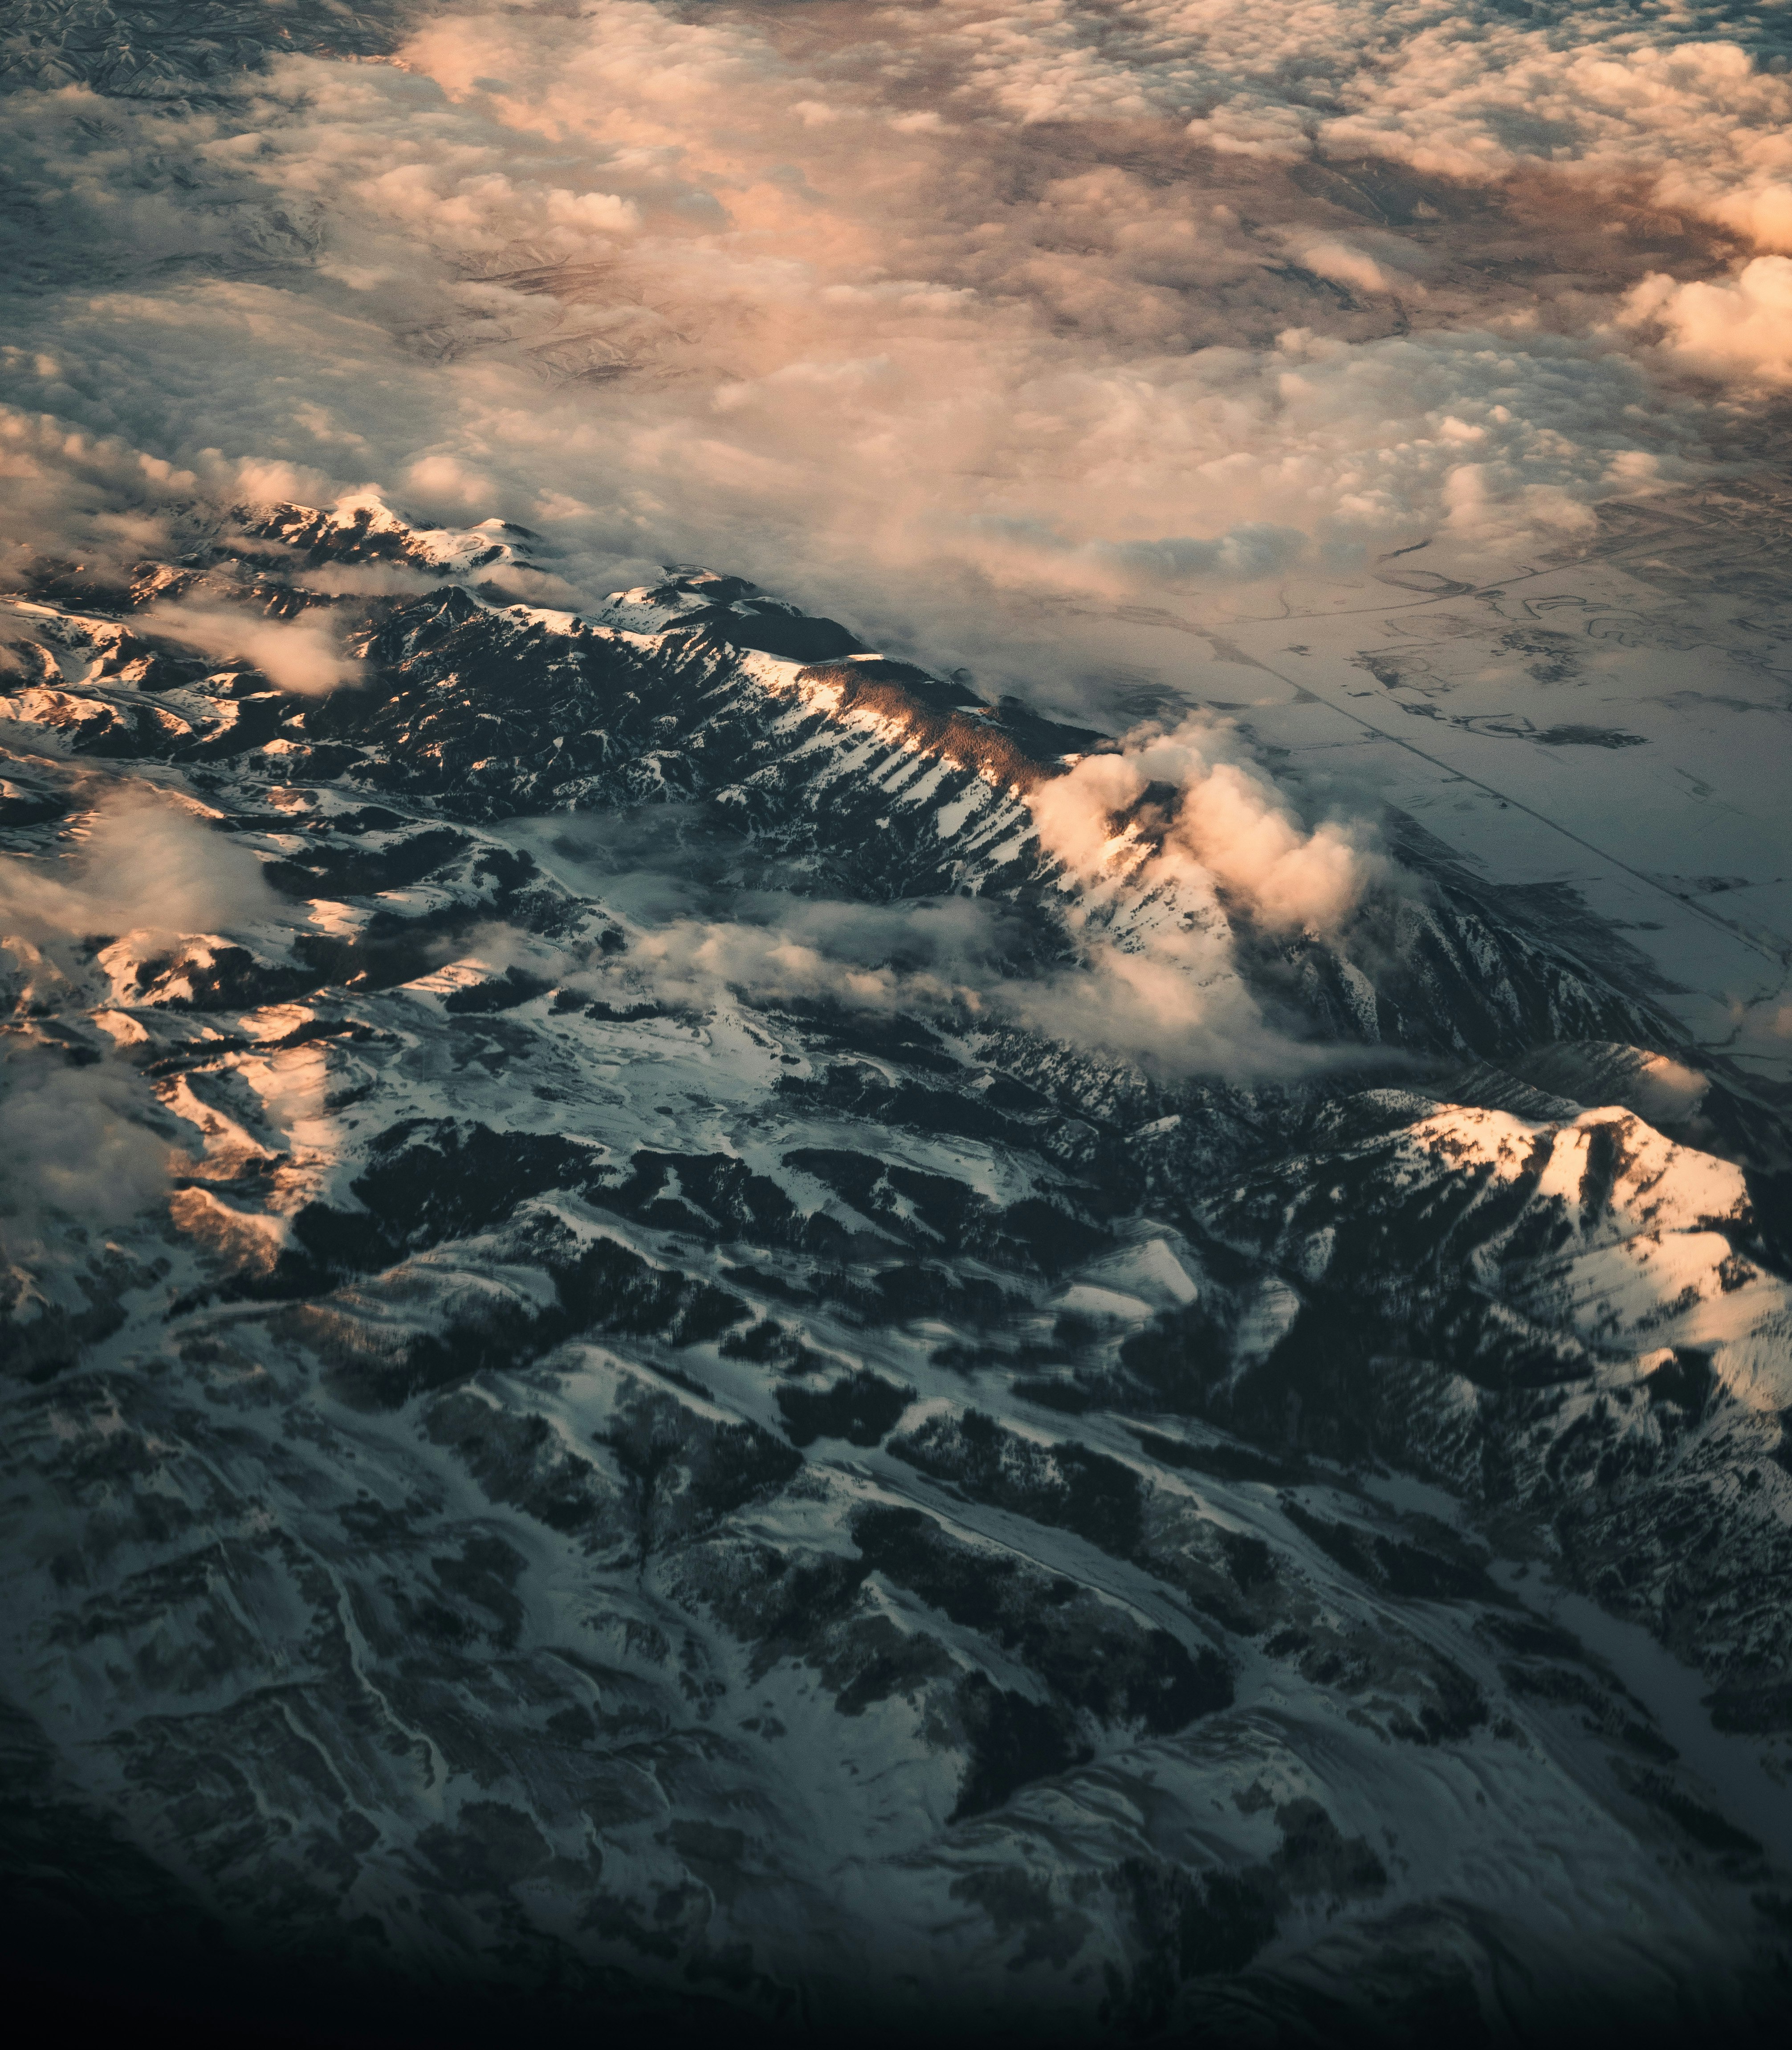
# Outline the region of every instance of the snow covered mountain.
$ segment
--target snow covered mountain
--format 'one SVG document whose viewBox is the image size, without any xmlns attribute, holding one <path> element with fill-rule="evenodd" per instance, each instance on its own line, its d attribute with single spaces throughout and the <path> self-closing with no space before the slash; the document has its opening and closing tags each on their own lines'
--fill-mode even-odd
<svg viewBox="0 0 1792 2050">
<path fill-rule="evenodd" d="M 1642 969 L 1533 894 L 1501 892 L 1400 818 L 1356 909 L 1320 926 L 1170 859 L 1192 798 L 1139 770 L 1103 820 L 1098 861 L 1070 855 L 1052 806 L 1132 746 L 885 657 L 734 577 L 680 569 L 585 616 L 541 603 L 549 570 L 520 528 L 423 529 L 370 498 L 258 509 L 117 587 L 66 565 L 6 611 L 0 821 L 9 861 L 6 1141 L 18 1172 L 4 1306 L 9 1913 L 42 1942 L 162 1970 L 480 2013 L 527 1994 L 541 2016 L 798 2033 L 874 2028 L 1292 2042 L 1767 2027 L 1792 1958 L 1791 1152 L 1782 1109 L 1739 1072 L 1688 1054 Z M 1168 977 L 1198 986 L 1255 1048 L 1223 1068 L 1123 1031 L 1124 1005 Z"/>
</svg>

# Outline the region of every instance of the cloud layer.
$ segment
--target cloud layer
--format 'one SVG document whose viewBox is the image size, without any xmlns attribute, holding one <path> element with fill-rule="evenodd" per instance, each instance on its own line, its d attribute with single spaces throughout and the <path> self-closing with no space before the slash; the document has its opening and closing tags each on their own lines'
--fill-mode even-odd
<svg viewBox="0 0 1792 2050">
<path fill-rule="evenodd" d="M 751 10 L 595 0 L 581 7 L 426 7 L 395 64 L 286 58 L 192 103 L 102 101 L 82 88 L 18 95 L 8 150 L 45 290 L 16 302 L 5 376 L 14 545 L 79 553 L 146 551 L 181 499 L 325 495 L 369 482 L 445 520 L 501 512 L 547 529 L 582 596 L 664 559 L 715 560 L 881 630 L 980 657 L 1001 638 L 988 611 L 1041 589 L 1113 598 L 1312 574 L 1436 530 L 1490 550 L 1583 530 L 1596 502 L 1690 473 L 1702 431 L 1698 403 L 1661 392 L 1661 354 L 1617 315 L 1650 271 L 1633 230 L 1665 209 L 1714 290 L 1739 290 L 1722 236 L 1776 249 L 1792 82 L 1696 20 L 1647 30 L 1620 8 L 1502 12 L 1414 5 L 1077 4 Z M 1554 241 L 1573 288 L 1549 285 L 1535 257 Z M 1685 346 L 1685 361 L 1724 372 L 1735 353 Z"/>
</svg>

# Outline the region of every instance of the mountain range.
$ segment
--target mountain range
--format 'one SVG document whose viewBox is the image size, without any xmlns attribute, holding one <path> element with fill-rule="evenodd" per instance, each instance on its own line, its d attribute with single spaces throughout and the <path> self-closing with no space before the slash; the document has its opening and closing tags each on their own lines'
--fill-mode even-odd
<svg viewBox="0 0 1792 2050">
<path fill-rule="evenodd" d="M 220 1987 L 354 1988 L 368 2014 L 532 2013 L 735 2034 L 917 2031 L 1284 2043 L 1766 2031 L 1792 1963 L 1792 1178 L 1786 1106 L 1757 1078 L 1685 1043 L 1645 964 L 1561 894 L 1498 887 L 1396 813 L 1377 884 L 1331 928 L 1290 927 L 1164 863 L 1182 795 L 1155 782 L 1115 811 L 1098 875 L 1054 851 L 1043 793 L 1128 743 L 878 651 L 733 575 L 680 567 L 587 613 L 558 609 L 544 544 L 520 527 L 424 528 L 367 493 L 331 507 L 247 506 L 122 581 L 63 563 L 7 610 L 0 838 L 21 884 L 5 961 L 14 1159 L 65 1163 L 96 1104 L 141 1139 L 111 1207 L 19 1202 L 4 1310 L 7 1916 L 18 1947 Z M 1122 1032 L 1113 993 L 1193 958 L 1233 1028 L 1229 1060 L 1182 1062 Z M 161 907 L 133 900 L 97 853 L 154 820 L 201 884 Z M 341 654 L 333 689 L 276 655 L 314 629 Z"/>
</svg>

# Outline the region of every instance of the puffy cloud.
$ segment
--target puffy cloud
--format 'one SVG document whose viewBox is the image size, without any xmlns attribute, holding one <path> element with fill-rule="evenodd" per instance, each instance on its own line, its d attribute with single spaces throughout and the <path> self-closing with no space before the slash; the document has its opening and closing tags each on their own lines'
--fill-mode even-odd
<svg viewBox="0 0 1792 2050">
<path fill-rule="evenodd" d="M 1085 930 L 1075 965 L 1043 968 L 1008 959 L 1000 914 L 964 902 L 882 912 L 861 904 L 760 901 L 756 918 L 673 918 L 636 936 L 625 965 L 567 980 L 617 1004 L 646 998 L 709 1007 L 730 997 L 762 1005 L 823 1001 L 852 1009 L 931 1018 L 947 1030 L 973 1035 L 984 1028 L 1019 1026 L 1171 1076 L 1202 1073 L 1238 1078 L 1282 1078 L 1336 1062 L 1335 1050 L 1299 1044 L 1268 1023 L 1237 969 L 1223 922 L 1198 932 L 1157 935 L 1148 946 L 1116 943 L 1097 924 Z"/>
<path fill-rule="evenodd" d="M 296 588 L 328 596 L 352 596 L 413 595 L 432 588 L 438 581 L 427 573 L 396 564 L 332 563 L 296 571 L 289 579 Z"/>
<path fill-rule="evenodd" d="M 638 847 L 610 859 L 632 874 L 622 892 L 640 923 L 627 954 L 582 978 L 594 992 L 711 1004 L 725 992 L 758 1004 L 825 1000 L 855 1008 L 932 1015 L 958 1031 L 1016 1024 L 1173 1076 L 1202 1073 L 1256 1078 L 1294 1076 L 1338 1061 L 1338 1050 L 1303 1043 L 1266 1015 L 1240 968 L 1233 923 L 1241 914 L 1273 934 L 1337 934 L 1369 891 L 1397 883 L 1390 865 L 1361 823 L 1327 818 L 1310 827 L 1227 729 L 1189 724 L 1172 733 L 1143 730 L 1120 752 L 1092 755 L 1033 789 L 1027 797 L 1042 847 L 1065 868 L 1061 906 L 1076 958 L 1069 964 L 1031 960 L 1024 931 L 996 906 L 968 898 L 872 907 L 757 892 L 732 895 L 724 917 L 689 915 L 693 887 L 687 850 L 660 887 L 641 883 L 638 863 L 656 856 Z"/>
<path fill-rule="evenodd" d="M 1475 184 L 1539 170 L 1574 185 L 1612 191 L 1640 182 L 1665 207 L 1689 209 L 1771 251 L 1792 247 L 1792 88 L 1783 58 L 1771 59 L 1765 23 L 1740 25 L 1757 46 L 1713 37 L 1696 14 L 1643 24 L 1631 9 L 1545 0 L 1517 21 L 1502 6 L 1451 0 L 1139 0 L 1113 7 L 1081 0 L 1012 0 L 957 10 L 967 91 L 986 95 L 1014 118 L 1029 122 L 1185 121 L 1188 134 L 1218 152 L 1272 160 L 1384 155 Z"/>
<path fill-rule="evenodd" d="M 1130 1060 L 1160 1077 L 1175 1078 L 1198 1074 L 1241 1081 L 1286 1079 L 1338 1062 L 1336 1050 L 1301 1044 L 1272 1025 L 1221 950 L 1186 942 L 1177 949 L 1136 949 L 1092 941 L 1077 969 L 1003 985 L 990 995 L 995 1016 L 1086 1050 Z"/>
<path fill-rule="evenodd" d="M 1402 290 L 1423 295 L 1423 287 L 1416 280 L 1400 276 L 1398 269 L 1379 259 L 1353 240 L 1296 232 L 1288 236 L 1289 253 L 1315 275 L 1365 293 L 1377 294 Z"/>
<path fill-rule="evenodd" d="M 1028 797 L 1042 844 L 1080 878 L 1090 883 L 1122 882 L 1136 895 L 1180 887 L 1206 899 L 1215 883 L 1271 929 L 1333 932 L 1350 916 L 1369 888 L 1391 872 L 1360 824 L 1327 820 L 1309 830 L 1297 817 L 1289 798 L 1257 766 L 1240 757 L 1235 739 L 1223 729 L 1190 722 L 1170 735 L 1146 731 L 1118 754 L 1087 757 L 1062 777 L 1039 785 Z"/>
<path fill-rule="evenodd" d="M 1623 298 L 1661 259 L 1538 210 L 1525 259 L 1339 180 L 1339 151 L 1376 152 L 1488 186 L 1527 174 L 1658 196 L 1670 181 L 1770 176 L 1786 80 L 1607 10 L 1532 13 L 1366 0 L 1002 0 L 878 15 L 875 37 L 825 9 L 678 11 L 626 0 L 549 9 L 466 6 L 416 16 L 401 65 L 311 59 L 213 84 L 203 101 L 104 102 L 82 92 L 17 98 L 3 142 L 35 285 L 7 300 L 13 486 L 0 510 L 21 563 L 49 555 L 127 568 L 247 497 L 327 501 L 372 481 L 398 504 L 456 525 L 493 512 L 549 529 L 559 603 L 577 606 L 668 560 L 710 561 L 848 621 L 871 638 L 1023 687 L 1086 700 L 1085 678 L 1110 664 L 1103 608 L 1165 590 L 1189 609 L 1272 602 L 1397 543 L 1443 532 L 1494 574 L 1502 551 L 1586 532 L 1593 506 L 1695 473 L 1706 419 L 1697 398 L 1659 388 L 1671 360 L 1615 319 Z M 1573 234 L 1569 269 L 1596 243 L 1604 269 L 1552 298 L 1534 255 Z"/>
<path fill-rule="evenodd" d="M 1622 317 L 1630 324 L 1658 327 L 1671 351 L 1695 368 L 1747 384 L 1781 386 L 1792 382 L 1792 259 L 1776 255 L 1755 258 L 1732 279 L 1680 283 L 1668 275 L 1654 274 L 1631 291 L 1624 302 Z"/>
<path fill-rule="evenodd" d="M 859 1010 L 923 1016 L 972 1039 L 982 1030 L 1019 1026 L 1174 1077 L 1199 1073 L 1238 1078 L 1284 1078 L 1337 1063 L 1338 1050 L 1302 1042 L 1265 1015 L 1241 972 L 1232 926 L 1210 871 L 1185 840 L 1163 844 L 1161 789 L 1139 805 L 1154 772 L 1194 772 L 1198 750 L 1184 737 L 1149 734 L 1133 754 L 1088 757 L 1073 774 L 1038 785 L 1029 799 L 1043 844 L 1065 863 L 1062 934 L 1042 956 L 1040 929 L 999 903 L 963 897 L 873 905 L 707 885 L 705 856 L 672 807 L 642 821 L 575 817 L 555 839 L 556 859 L 571 862 L 633 927 L 626 952 L 560 972 L 562 983 L 620 1007 L 648 1000 L 708 1007 L 734 999 L 764 1006 L 822 1000 Z M 1346 893 L 1375 884 L 1381 871 L 1371 847 L 1330 826 L 1308 834 L 1268 781 L 1251 771 L 1226 734 L 1201 733 L 1209 774 L 1241 773 L 1250 787 L 1241 809 L 1260 836 L 1269 813 L 1286 829 L 1276 844 L 1216 855 L 1234 882 L 1258 886 L 1251 903 L 1237 891 L 1233 903 L 1278 926 L 1347 911 Z M 1334 836 L 1349 847 L 1350 874 L 1323 887 L 1301 871 L 1303 853 L 1322 859 Z M 1191 801 L 1183 828 L 1193 832 L 1198 809 L 1210 834 L 1227 832 L 1226 794 L 1217 786 Z M 1111 814 L 1131 808 L 1133 839 Z"/>
<path fill-rule="evenodd" d="M 835 906 L 833 920 L 799 918 L 771 926 L 738 920 L 680 920 L 644 935 L 637 945 L 629 980 L 643 974 L 653 994 L 676 1000 L 707 1002 L 723 989 L 761 1004 L 824 999 L 859 1009 L 935 1012 L 976 1002 L 974 990 L 929 969 L 894 965 L 888 959 L 867 958 L 870 937 L 862 906 Z"/>
<path fill-rule="evenodd" d="M 16 586 L 45 563 L 76 559 L 93 570 L 123 575 L 137 561 L 176 551 L 190 540 L 220 531 L 226 509 L 240 503 L 262 504 L 294 499 L 328 502 L 337 489 L 326 473 L 309 466 L 250 454 L 227 457 L 215 446 L 192 450 L 190 462 L 175 463 L 120 431 L 99 431 L 52 413 L 0 404 L 0 583 Z M 139 416 L 134 423 L 142 432 L 162 423 Z M 160 368 L 154 348 L 143 353 Z"/>
<path fill-rule="evenodd" d="M 1758 66 L 1750 53 L 1735 43 L 1690 41 L 1662 45 L 1638 39 L 1630 23 L 1592 21 L 1583 41 L 1568 18 L 1542 30 L 1448 21 L 1428 29 L 1404 46 L 1397 64 L 1365 70 L 1350 90 L 1350 111 L 1318 125 L 1316 134 L 1333 151 L 1369 150 L 1400 156 L 1419 166 L 1478 181 L 1544 166 L 1568 183 L 1612 190 L 1640 181 L 1663 208 L 1687 209 L 1771 251 L 1792 246 L 1792 80 Z"/>
</svg>

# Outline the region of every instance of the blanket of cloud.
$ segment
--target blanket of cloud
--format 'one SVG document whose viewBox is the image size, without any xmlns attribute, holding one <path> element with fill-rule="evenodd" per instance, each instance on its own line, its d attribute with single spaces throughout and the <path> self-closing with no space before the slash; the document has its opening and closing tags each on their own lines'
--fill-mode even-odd
<svg viewBox="0 0 1792 2050">
<path fill-rule="evenodd" d="M 668 558 L 719 562 L 931 654 L 1076 673 L 1078 638 L 1027 632 L 1037 598 L 1284 580 L 1439 532 L 1488 555 L 1587 531 L 1597 504 L 1706 474 L 1732 446 L 1753 392 L 1786 376 L 1774 307 L 1791 209 L 1792 95 L 1771 10 L 1737 27 L 1692 8 L 1218 4 L 675 6 L 634 0 L 484 7 L 469 2 L 353 16 L 362 46 L 326 55 L 329 10 L 236 10 L 201 60 L 123 9 L 106 61 L 41 28 L 8 44 L 6 417 L 10 549 L 127 561 L 199 502 L 330 494 L 371 481 L 434 517 L 502 513 L 551 535 L 575 597 Z"/>
</svg>

